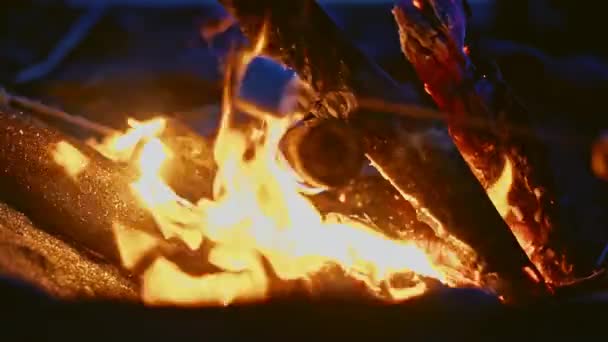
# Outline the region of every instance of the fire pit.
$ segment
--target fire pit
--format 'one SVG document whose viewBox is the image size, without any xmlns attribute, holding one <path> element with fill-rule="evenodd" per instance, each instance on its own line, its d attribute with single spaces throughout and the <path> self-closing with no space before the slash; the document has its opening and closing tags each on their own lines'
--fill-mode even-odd
<svg viewBox="0 0 608 342">
<path fill-rule="evenodd" d="M 0 267 L 4 275 L 32 284 L 37 291 L 7 280 L 3 295 L 21 309 L 11 318 L 45 323 L 46 328 L 31 335 L 79 337 L 102 326 L 129 327 L 126 336 L 138 338 L 288 336 L 294 332 L 296 322 L 306 330 L 297 336 L 336 338 L 453 337 L 466 338 L 489 335 L 512 339 L 504 324 L 548 328 L 543 322 L 556 322 L 557 309 L 581 316 L 589 303 L 605 303 L 598 291 L 606 290 L 605 239 L 581 246 L 582 235 L 563 207 L 546 137 L 537 130 L 538 123 L 468 32 L 471 10 L 466 1 L 397 1 L 392 10 L 405 65 L 412 64 L 410 86 L 401 85 L 361 51 L 315 1 L 219 1 L 227 11 L 220 12 L 214 25 L 206 21 L 199 33 L 208 41 L 237 27 L 248 40 L 236 40 L 222 58 L 216 115 L 204 123 L 215 128 L 206 135 L 192 123 L 193 113 L 149 113 L 119 120 L 78 116 L 13 92 L 32 80 L 32 71 L 18 74 L 11 90 L 2 91 L 0 105 Z M 89 8 L 65 39 L 76 39 L 104 21 L 108 7 Z M 74 319 L 82 323 L 76 328 L 65 323 Z M 280 323 L 271 332 L 262 328 Z"/>
</svg>

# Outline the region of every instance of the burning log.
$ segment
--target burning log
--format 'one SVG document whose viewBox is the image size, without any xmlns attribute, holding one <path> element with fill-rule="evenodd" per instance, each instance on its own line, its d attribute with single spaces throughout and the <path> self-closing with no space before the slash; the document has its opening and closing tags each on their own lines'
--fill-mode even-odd
<svg viewBox="0 0 608 342">
<path fill-rule="evenodd" d="M 363 167 L 365 157 L 363 147 L 357 132 L 343 120 L 329 119 L 327 120 L 313 120 L 288 131 L 283 139 L 284 150 L 287 159 L 296 172 L 304 177 L 304 181 L 312 185 L 320 187 L 335 187 L 344 185 L 357 176 Z"/>
<path fill-rule="evenodd" d="M 170 185 L 181 196 L 195 202 L 204 197 L 209 199 L 212 194 L 212 181 L 216 166 L 212 158 L 210 141 L 204 138 L 176 119 L 164 119 L 165 128 L 162 137 L 163 141 L 177 154 L 173 156 L 174 162 L 164 169 L 163 175 Z M 83 130 L 89 136 L 91 134 L 104 136 L 106 143 L 111 145 L 116 137 L 121 134 L 118 130 L 86 119 L 86 118 L 73 115 L 22 96 L 11 94 L 0 88 L 0 105 L 9 106 L 26 110 L 33 114 L 44 123 L 58 128 L 63 132 L 77 136 L 83 135 Z M 101 146 L 97 142 L 95 146 Z M 101 149 L 102 154 L 105 149 Z"/>
<path fill-rule="evenodd" d="M 0 202 L 0 275 L 18 279 L 34 285 L 54 297 L 66 299 L 99 299 L 104 298 L 108 299 L 138 301 L 137 285 L 117 268 L 98 259 L 35 227 L 32 222 L 22 214 Z"/>
<path fill-rule="evenodd" d="M 49 128 L 42 128 L 27 121 L 27 116 L 2 112 L 0 118 L 1 136 L 0 163 L 3 167 L 0 196 L 30 215 L 44 229 L 60 235 L 70 242 L 100 255 L 140 276 L 141 280 L 138 284 L 145 300 L 157 303 L 164 299 L 149 296 L 151 287 L 162 292 L 165 278 L 179 275 L 177 279 L 187 279 L 198 284 L 207 280 L 209 285 L 220 285 L 204 289 L 201 295 L 208 297 L 219 295 L 225 291 L 221 284 L 213 281 L 218 275 L 218 267 L 210 263 L 217 262 L 221 249 L 221 241 L 207 240 L 193 253 L 178 240 L 183 237 L 167 233 L 168 229 L 182 229 L 181 224 L 203 224 L 203 217 L 193 212 L 177 210 L 171 205 L 167 211 L 157 211 L 168 207 L 156 207 L 136 196 L 132 190 L 142 177 L 103 158 L 93 149 L 68 138 Z M 336 266 L 336 272 L 321 272 L 312 277 L 313 283 L 308 285 L 297 279 L 279 279 L 271 273 L 267 275 L 271 293 L 294 292 L 305 294 L 311 285 L 316 295 L 331 292 L 352 294 L 356 297 L 375 297 L 383 293 L 371 293 L 371 289 L 348 273 Z M 370 231 L 368 236 L 372 242 L 385 241 L 386 245 L 395 247 L 409 254 L 410 249 L 406 246 L 400 247 Z M 152 183 L 136 188 L 152 195 L 154 201 L 156 185 Z M 245 280 L 248 274 L 224 272 L 226 280 L 238 278 Z M 170 281 L 169 291 L 164 294 L 180 303 L 182 292 L 173 297 L 174 290 Z M 158 282 L 146 275 L 157 274 L 162 281 Z M 175 227 L 170 220 L 184 212 L 187 217 L 176 217 Z M 158 266 L 153 269 L 161 273 L 149 273 L 151 263 Z M 172 264 L 179 268 L 162 274 Z M 263 270 L 258 270 L 260 277 L 266 277 Z M 164 231 L 161 227 L 162 223 L 170 225 Z M 423 291 L 423 287 L 418 286 L 412 290 Z M 146 153 L 147 142 L 142 149 L 142 154 Z M 168 242 L 161 236 L 171 235 Z M 280 201 L 280 196 L 273 196 L 273 200 Z M 405 277 L 402 281 L 415 281 Z M 348 241 L 349 237 L 347 233 L 343 238 Z M 263 286 L 265 278 L 260 280 Z M 229 221 L 229 216 L 222 216 Z M 155 167 L 149 165 L 153 172 Z M 222 251 L 230 250 L 229 246 Z M 241 252 L 248 253 L 246 248 Z M 133 182 L 138 177 L 138 182 Z"/>
<path fill-rule="evenodd" d="M 603 180 L 608 180 L 608 132 L 603 132 L 594 144 L 592 150 L 591 167 L 597 177 Z"/>
<path fill-rule="evenodd" d="M 1 283 L 0 298 L 12 308 L 3 318 L 3 331 L 11 336 L 26 336 L 23 340 L 89 340 L 93 331 L 97 339 L 106 341 L 116 339 L 159 341 L 179 339 L 191 341 L 202 340 L 283 340 L 294 334 L 294 327 L 306 321 L 306 327 L 296 331 L 300 340 L 475 340 L 482 336 L 495 341 L 513 341 L 525 334 L 527 339 L 544 339 L 593 340 L 604 334 L 603 317 L 596 313 L 606 311 L 608 302 L 605 296 L 597 295 L 591 299 L 568 300 L 539 303 L 525 307 L 509 308 L 481 292 L 459 289 L 431 295 L 398 305 L 370 305 L 339 301 L 318 301 L 284 300 L 255 305 L 224 308 L 205 308 L 196 310 L 175 308 L 151 309 L 139 305 L 98 302 L 73 303 L 53 302 L 32 292 Z"/>
<path fill-rule="evenodd" d="M 22 211 L 38 225 L 48 231 L 62 236 L 82 247 L 120 266 L 121 258 L 113 230 L 118 225 L 160 237 L 154 218 L 142 207 L 133 193 L 130 185 L 138 175 L 131 170 L 119 167 L 111 161 L 104 158 L 95 150 L 50 128 L 43 128 L 34 124 L 24 114 L 17 114 L 8 109 L 2 109 L 0 113 L 0 164 L 2 168 L 0 180 L 0 198 Z M 177 258 L 191 261 L 182 263 L 184 268 L 197 272 L 206 266 L 199 260 L 190 260 L 194 253 L 179 243 L 170 242 L 162 246 L 162 252 Z"/>
<path fill-rule="evenodd" d="M 377 97 L 390 101 L 417 101 L 419 96 L 406 92 L 345 38 L 324 11 L 313 1 L 292 1 L 266 0 L 262 1 L 220 0 L 238 20 L 245 33 L 253 41 L 261 31 L 268 46 L 264 52 L 275 57 L 296 71 L 305 82 L 312 86 L 317 96 L 312 112 L 321 117 L 345 117 L 362 134 L 366 154 L 379 170 L 415 208 L 418 218 L 441 236 L 452 234 L 474 248 L 489 265 L 489 269 L 498 273 L 518 292 L 526 292 L 537 285 L 523 270 L 529 270 L 538 282 L 538 271 L 530 262 L 462 159 L 449 149 L 439 148 L 423 138 L 432 124 L 398 119 L 391 115 L 359 110 L 353 113 L 359 98 Z"/>
<path fill-rule="evenodd" d="M 449 131 L 458 149 L 497 207 L 524 249 L 548 282 L 559 284 L 568 281 L 572 276 L 589 274 L 591 263 L 579 264 L 573 272 L 571 262 L 576 259 L 576 252 L 559 236 L 565 232 L 560 226 L 552 176 L 545 148 L 534 131 L 529 113 L 515 97 L 502 79 L 496 67 L 482 64 L 474 65 L 474 54 L 465 43 L 467 10 L 465 1 L 416 1 L 399 1 L 393 12 L 399 27 L 403 52 L 414 66 L 426 88 L 440 107 L 449 113 L 448 119 Z"/>
<path fill-rule="evenodd" d="M 124 176 L 111 162 L 100 157 L 96 151 L 71 140 L 55 131 L 41 128 L 32 124 L 22 115 L 1 111 L 0 116 L 0 161 L 2 165 L 1 196 L 11 204 L 22 210 L 35 221 L 57 233 L 67 236 L 102 255 L 116 261 L 119 259 L 112 232 L 112 226 L 115 221 L 151 232 L 155 225 L 152 218 L 137 204 L 137 200 L 129 190 L 129 185 L 132 180 Z M 74 163 L 66 159 L 64 165 L 75 165 L 67 168 L 55 161 L 54 155 L 60 148 L 73 153 Z"/>
</svg>

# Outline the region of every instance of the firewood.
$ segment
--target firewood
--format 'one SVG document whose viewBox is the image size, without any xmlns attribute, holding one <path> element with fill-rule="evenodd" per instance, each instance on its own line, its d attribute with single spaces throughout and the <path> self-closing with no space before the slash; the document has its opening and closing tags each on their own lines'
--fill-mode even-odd
<svg viewBox="0 0 608 342">
<path fill-rule="evenodd" d="M 203 197 L 210 198 L 212 194 L 212 180 L 216 167 L 212 157 L 210 140 L 203 137 L 177 119 L 165 118 L 167 123 L 161 137 L 163 141 L 174 153 L 174 158 L 170 165 L 164 169 L 163 175 L 168 183 L 178 194 L 194 203 Z M 14 95 L 0 88 L 0 105 L 23 109 L 34 115 L 37 120 L 47 126 L 53 126 L 67 134 L 78 131 L 78 135 L 93 136 L 109 136 L 121 133 L 114 128 L 90 120 L 84 117 L 74 115 L 23 96 Z"/>
<path fill-rule="evenodd" d="M 282 142 L 284 154 L 291 165 L 303 178 L 305 182 L 315 186 L 332 188 L 344 185 L 357 176 L 362 170 L 365 158 L 363 147 L 356 130 L 342 120 L 330 119 L 326 120 L 311 120 L 288 131 L 284 137 Z"/>
<path fill-rule="evenodd" d="M 138 301 L 137 284 L 118 268 L 91 255 L 39 229 L 26 217 L 5 204 L 0 203 L 0 275 L 21 280 L 37 288 L 54 297 L 64 299 L 104 299 Z"/>
<path fill-rule="evenodd" d="M 361 132 L 367 157 L 415 208 L 419 219 L 430 226 L 438 234 L 451 234 L 473 247 L 488 264 L 488 269 L 497 273 L 517 291 L 538 287 L 522 270 L 529 269 L 538 278 L 538 272 L 523 252 L 512 234 L 461 157 L 451 149 L 438 148 L 432 139 L 422 139 L 433 123 L 399 119 L 391 115 L 355 109 L 359 98 L 377 97 L 388 101 L 409 102 L 418 101 L 419 97 L 412 93 L 405 92 L 383 71 L 347 40 L 319 5 L 314 1 L 303 0 L 297 1 L 264 0 L 254 2 L 245 0 L 220 0 L 238 20 L 245 34 L 252 40 L 257 40 L 259 34 L 264 31 L 267 45 L 265 52 L 295 70 L 301 78 L 314 89 L 318 97 L 312 112 L 321 117 L 333 116 L 344 117 Z"/>
<path fill-rule="evenodd" d="M 129 186 L 139 176 L 132 169 L 119 166 L 99 154 L 96 150 L 49 127 L 44 128 L 35 124 L 24 114 L 7 108 L 0 111 L 0 189 L 0 198 L 25 214 L 40 228 L 64 238 L 70 242 L 120 266 L 121 260 L 114 234 L 114 225 L 118 224 L 128 229 L 134 229 L 157 237 L 161 236 L 153 217 L 138 201 Z M 180 265 L 191 272 L 200 273 L 210 266 L 200 262 L 203 258 L 199 255 L 200 251 L 191 251 L 181 243 L 171 240 L 161 246 L 158 252 L 181 261 Z M 75 155 L 75 159 L 56 159 L 59 147 Z"/>
<path fill-rule="evenodd" d="M 491 194 L 491 189 L 498 181 L 505 170 L 512 174 L 507 181 L 504 198 L 494 198 L 501 213 L 532 260 L 542 272 L 547 281 L 558 284 L 571 281 L 572 277 L 588 275 L 594 266 L 594 261 L 582 262 L 581 250 L 568 241 L 572 239 L 563 225 L 553 183 L 553 174 L 548 160 L 547 147 L 535 132 L 532 117 L 503 80 L 498 69 L 490 63 L 480 59 L 475 50 L 465 45 L 467 18 L 466 1 L 425 1 L 419 9 L 409 1 L 399 1 L 394 11 L 399 28 L 403 51 L 416 70 L 420 78 L 441 109 L 449 113 L 447 119 L 450 133 L 458 149 L 485 189 Z M 472 122 L 485 122 L 482 126 L 469 124 Z M 573 270 L 573 260 L 580 261 Z"/>
<path fill-rule="evenodd" d="M 167 183 L 177 194 L 193 203 L 195 203 L 202 198 L 212 198 L 212 193 L 213 181 L 216 170 L 216 166 L 212 151 L 212 140 L 202 136 L 186 125 L 179 120 L 175 119 L 167 119 L 167 125 L 160 138 L 174 154 L 172 159 L 163 170 L 163 177 Z"/>
</svg>

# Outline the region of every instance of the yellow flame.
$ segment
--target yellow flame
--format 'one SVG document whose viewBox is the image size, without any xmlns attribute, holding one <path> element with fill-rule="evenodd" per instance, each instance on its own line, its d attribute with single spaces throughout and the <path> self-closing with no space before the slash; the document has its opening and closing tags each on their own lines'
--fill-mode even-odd
<svg viewBox="0 0 608 342">
<path fill-rule="evenodd" d="M 132 157 L 139 141 L 144 141 L 152 137 L 159 135 L 166 128 L 166 120 L 163 118 L 156 118 L 145 122 L 141 122 L 137 120 L 130 118 L 127 123 L 131 128 L 123 134 L 117 133 L 108 137 L 99 144 L 93 141 L 89 143 L 101 153 L 108 158 L 113 160 L 126 162 Z"/>
<path fill-rule="evenodd" d="M 417 247 L 416 242 L 390 238 L 363 224 L 339 215 L 323 216 L 304 194 L 293 173 L 280 158 L 279 141 L 294 120 L 293 116 L 254 115 L 255 120 L 263 121 L 262 128 L 247 133 L 232 127 L 231 86 L 226 84 L 223 113 L 214 148 L 214 157 L 218 167 L 214 182 L 214 200 L 204 199 L 194 204 L 178 196 L 159 175 L 164 163 L 171 162 L 171 152 L 159 137 L 163 132 L 165 121 L 159 118 L 148 122 L 129 122 L 132 128 L 123 135 L 111 137 L 97 147 L 107 156 L 116 160 L 134 160 L 140 169 L 140 178 L 132 184 L 132 190 L 156 221 L 164 239 L 178 239 L 194 250 L 205 247 L 209 249 L 207 260 L 199 260 L 218 267 L 222 272 L 193 275 L 182 270 L 179 265 L 163 256 L 158 256 L 142 275 L 142 298 L 148 304 L 206 305 L 225 305 L 236 302 L 265 299 L 269 294 L 271 281 L 275 277 L 282 281 L 305 280 L 331 267 L 339 266 L 348 275 L 363 282 L 374 294 L 386 289 L 390 301 L 401 300 L 426 292 L 426 285 L 418 276 L 430 277 L 445 281 L 446 277 L 441 268 L 433 264 L 423 248 Z M 156 245 L 149 235 L 134 233 L 117 223 L 114 229 L 125 267 L 131 268 Z M 391 284 L 391 279 L 406 274 L 416 281 L 414 285 L 400 288 Z M 244 65 L 263 48 L 263 41 L 256 44 L 256 51 L 245 56 Z M 135 160 L 136 146 L 141 147 Z M 269 265 L 274 276 L 267 274 Z"/>
<path fill-rule="evenodd" d="M 510 192 L 513 181 L 513 168 L 511 160 L 507 157 L 505 157 L 504 167 L 498 180 L 491 186 L 487 190 L 488 196 L 503 219 L 507 217 L 511 209 L 509 202 L 508 196 Z"/>
<path fill-rule="evenodd" d="M 67 142 L 62 141 L 57 144 L 52 152 L 53 158 L 56 163 L 63 167 L 70 177 L 76 179 L 85 169 L 89 163 L 89 158 L 84 155 L 76 148 Z"/>
<path fill-rule="evenodd" d="M 236 273 L 227 272 L 212 274 L 201 277 L 192 276 L 185 273 L 175 264 L 165 259 L 159 258 L 146 271 L 143 277 L 145 281 L 142 296 L 145 302 L 151 304 L 171 304 L 184 306 L 205 304 L 210 305 L 227 305 L 237 301 L 241 302 L 266 297 L 268 281 L 255 255 L 249 255 L 247 262 L 248 271 Z"/>
<path fill-rule="evenodd" d="M 114 223 L 113 228 L 115 235 L 118 248 L 121 255 L 121 259 L 124 266 L 129 269 L 134 268 L 147 254 L 158 246 L 158 242 L 156 238 L 146 233 L 130 229 L 118 223 Z"/>
<path fill-rule="evenodd" d="M 424 292 L 426 286 L 421 281 L 412 288 L 404 289 L 392 288 L 388 282 L 395 274 L 415 272 L 419 275 L 443 279 L 442 275 L 423 251 L 413 243 L 391 239 L 363 224 L 335 216 L 324 219 L 308 199 L 298 191 L 300 186 L 277 159 L 278 143 L 288 126 L 288 120 L 267 117 L 263 144 L 256 149 L 254 158 L 245 158 L 250 140 L 243 132 L 230 129 L 228 124 L 216 142 L 216 149 L 219 169 L 215 179 L 219 195 L 213 200 L 202 200 L 194 205 L 176 195 L 163 181 L 159 175 L 163 162 L 167 161 L 168 151 L 159 139 L 153 138 L 144 144 L 138 159 L 141 176 L 132 186 L 140 201 L 154 216 L 165 238 L 178 238 L 193 249 L 199 248 L 204 238 L 214 243 L 207 261 L 226 272 L 194 276 L 185 273 L 176 265 L 164 258 L 158 258 L 143 275 L 143 298 L 149 303 L 200 304 L 226 304 L 238 300 L 252 300 L 265 298 L 269 282 L 262 260 L 268 261 L 276 275 L 283 280 L 305 279 L 331 265 L 339 265 L 354 278 L 364 281 L 372 289 L 385 285 L 394 299 L 401 299 Z M 138 236 L 121 229 L 115 229 L 126 268 L 134 266 L 140 255 L 154 246 L 147 236 Z M 140 240 L 145 246 L 136 246 Z"/>
</svg>

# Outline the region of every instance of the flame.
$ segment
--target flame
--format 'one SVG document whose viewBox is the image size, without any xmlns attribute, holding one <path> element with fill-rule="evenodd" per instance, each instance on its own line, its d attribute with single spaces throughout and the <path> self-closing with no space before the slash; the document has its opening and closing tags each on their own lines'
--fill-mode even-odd
<svg viewBox="0 0 608 342">
<path fill-rule="evenodd" d="M 487 193 L 492 202 L 511 230 L 514 236 L 523 250 L 531 260 L 547 283 L 553 283 L 554 281 L 551 271 L 551 264 L 560 263 L 564 263 L 560 266 L 565 274 L 571 273 L 570 265 L 566 264 L 564 256 L 557 256 L 553 250 L 547 249 L 543 253 L 541 246 L 547 245 L 543 238 L 533 231 L 533 227 L 527 222 L 520 208 L 516 205 L 510 203 L 509 196 L 512 190 L 515 175 L 514 174 L 513 164 L 509 157 L 505 156 L 505 160 L 504 167 L 498 180 L 491 186 L 487 189 Z M 525 268 L 524 270 L 528 276 L 536 282 L 541 281 L 536 273 L 531 268 Z M 536 223 L 540 223 L 540 211 L 536 212 L 534 219 Z M 534 194 L 538 199 L 541 195 L 540 189 L 535 189 Z"/>
<path fill-rule="evenodd" d="M 160 173 L 163 164 L 170 161 L 171 153 L 159 138 L 140 135 L 143 145 L 137 161 L 142 176 L 132 184 L 132 189 L 144 207 L 152 213 L 165 239 L 177 238 L 193 250 L 199 248 L 204 240 L 210 241 L 213 246 L 206 261 L 223 270 L 219 273 L 193 276 L 181 271 L 178 265 L 163 257 L 158 257 L 143 274 L 143 299 L 149 303 L 196 304 L 213 304 L 224 305 L 239 300 L 256 300 L 266 298 L 270 281 L 264 266 L 264 260 L 270 264 L 275 275 L 283 281 L 306 279 L 332 265 L 338 265 L 354 278 L 377 290 L 383 286 L 388 289 L 393 300 L 400 300 L 424 292 L 426 287 L 422 281 L 407 289 L 393 288 L 388 281 L 395 275 L 414 272 L 419 275 L 443 280 L 443 275 L 431 262 L 425 253 L 412 242 L 393 240 L 365 225 L 339 216 L 323 217 L 304 194 L 299 191 L 301 186 L 278 158 L 278 143 L 290 123 L 288 118 L 266 117 L 263 133 L 253 131 L 259 142 L 252 158 L 245 158 L 252 145 L 252 136 L 229 127 L 230 112 L 227 112 L 223 129 L 216 142 L 215 151 L 219 168 L 215 179 L 218 196 L 213 200 L 204 199 L 195 205 L 178 196 L 161 178 Z M 124 229 L 118 222 L 114 228 L 125 267 L 133 268 L 146 253 L 156 247 L 152 236 Z M 128 134 L 142 131 L 136 124 Z M 140 143 L 129 139 L 129 147 Z M 150 123 L 139 123 L 145 127 L 150 127 Z"/>
<path fill-rule="evenodd" d="M 281 158 L 279 141 L 295 119 L 294 115 L 279 116 L 255 112 L 251 117 L 257 124 L 256 129 L 245 131 L 233 127 L 231 87 L 226 85 L 222 117 L 213 152 L 218 168 L 214 181 L 214 198 L 192 203 L 178 196 L 163 180 L 160 172 L 164 164 L 172 162 L 172 152 L 161 140 L 166 121 L 160 118 L 145 122 L 129 121 L 131 128 L 125 134 L 113 136 L 94 146 L 110 159 L 136 162 L 141 176 L 130 186 L 141 205 L 149 211 L 157 222 L 162 238 L 128 229 L 118 222 L 113 226 L 124 267 L 133 269 L 150 255 L 154 258 L 141 275 L 142 299 L 149 304 L 206 305 L 226 305 L 237 302 L 262 300 L 270 296 L 273 282 L 306 281 L 322 272 L 337 266 L 349 277 L 366 285 L 370 292 L 390 301 L 400 301 L 425 292 L 428 288 L 423 278 L 434 278 L 445 283 L 449 277 L 443 268 L 434 264 L 418 242 L 390 238 L 363 223 L 338 215 L 323 216 L 311 202 L 293 172 Z M 220 270 L 196 275 L 183 271 L 179 263 L 157 251 L 168 240 L 178 240 L 194 251 L 208 249 L 205 259 L 197 262 L 212 265 Z M 241 61 L 243 67 L 264 49 L 263 41 L 257 43 L 253 53 L 246 54 Z M 392 284 L 401 274 L 413 279 L 413 285 L 400 287 Z"/>
<path fill-rule="evenodd" d="M 514 181 L 513 165 L 509 157 L 505 156 L 504 166 L 500 176 L 486 191 L 490 199 L 502 218 L 506 221 L 513 233 L 517 241 L 528 256 L 533 256 L 536 249 L 533 236 L 530 235 L 527 225 L 523 223 L 523 219 L 519 208 L 510 204 L 509 197 Z M 525 270 L 529 275 L 534 273 L 530 270 Z"/>
<path fill-rule="evenodd" d="M 130 127 L 124 134 L 118 132 L 106 138 L 100 143 L 93 141 L 88 142 L 103 155 L 112 160 L 126 162 L 132 157 L 139 142 L 156 136 L 164 130 L 166 126 L 166 120 L 163 118 L 158 118 L 143 122 L 130 118 L 126 121 Z"/>
<path fill-rule="evenodd" d="M 511 160 L 507 157 L 505 157 L 504 167 L 499 178 L 498 178 L 494 184 L 487 189 L 487 194 L 503 219 L 506 219 L 511 209 L 509 202 L 508 196 L 511 190 L 513 179 L 513 168 Z"/>
<path fill-rule="evenodd" d="M 70 177 L 75 179 L 84 171 L 87 166 L 89 162 L 89 158 L 84 155 L 76 148 L 67 142 L 61 141 L 55 145 L 55 148 L 52 152 L 53 158 L 55 162 L 63 167 Z"/>
</svg>

